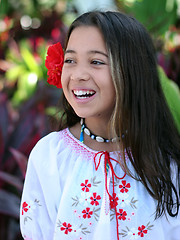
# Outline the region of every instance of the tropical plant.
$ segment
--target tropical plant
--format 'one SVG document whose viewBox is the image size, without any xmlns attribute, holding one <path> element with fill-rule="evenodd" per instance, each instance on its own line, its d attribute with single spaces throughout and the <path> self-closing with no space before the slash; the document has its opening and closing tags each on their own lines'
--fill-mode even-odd
<svg viewBox="0 0 180 240">
<path fill-rule="evenodd" d="M 17 27 L 17 20 L 10 17 L 3 17 L 0 21 L 0 117 L 0 207 L 0 239 L 5 240 L 18 240 L 22 239 L 20 232 L 19 223 L 20 201 L 28 157 L 36 142 L 45 135 L 50 132 L 50 125 L 49 120 L 54 119 L 53 115 L 57 109 L 55 107 L 62 91 L 50 86 L 46 83 L 47 77 L 47 71 L 44 65 L 46 52 L 48 45 L 58 41 L 63 41 L 66 29 L 57 13 L 52 16 L 48 16 L 43 22 L 38 35 L 36 31 L 27 31 Z M 0 13 L 3 11 L 0 5 Z M 10 0 L 5 2 L 9 4 Z M 46 25 L 49 20 L 49 26 Z"/>
<path fill-rule="evenodd" d="M 13 108 L 5 93 L 0 93 L 0 143 L 1 141 L 0 148 L 0 239 L 12 240 L 21 239 L 20 235 L 19 224 L 20 201 L 26 169 L 27 159 L 32 149 L 38 140 L 48 133 L 50 132 L 49 118 L 52 118 L 48 115 L 49 109 L 56 105 L 58 99 L 61 91 L 54 88 L 49 87 L 43 82 L 39 82 L 37 89 L 34 95 L 17 110 Z"/>
<path fill-rule="evenodd" d="M 152 1 L 148 0 L 116 0 L 117 6 L 119 6 L 119 9 L 123 9 L 126 12 L 136 17 L 148 30 L 151 34 L 152 35 L 156 37 L 164 34 L 168 30 L 170 25 L 175 23 L 176 19 L 178 18 L 177 13 L 177 1 L 165 0 Z"/>
<path fill-rule="evenodd" d="M 44 61 L 46 53 L 46 49 L 47 45 L 45 41 L 41 38 L 36 38 L 36 45 L 38 45 L 36 53 L 32 48 L 31 44 L 32 45 L 31 41 L 27 40 L 22 40 L 17 44 L 15 41 L 11 42 L 9 49 L 6 52 L 5 58 L 8 66 L 5 75 L 6 82 L 14 86 L 15 87 L 13 97 L 12 95 L 12 100 L 15 105 L 18 105 L 25 100 L 29 99 L 33 95 L 36 90 L 38 79 L 46 79 L 46 74 L 47 72 L 44 65 Z"/>
<path fill-rule="evenodd" d="M 159 67 L 159 74 L 163 91 L 165 95 L 167 103 L 173 116 L 175 124 L 180 134 L 180 91 L 178 85 L 173 81 L 169 79 L 168 78 L 163 69 Z"/>
</svg>

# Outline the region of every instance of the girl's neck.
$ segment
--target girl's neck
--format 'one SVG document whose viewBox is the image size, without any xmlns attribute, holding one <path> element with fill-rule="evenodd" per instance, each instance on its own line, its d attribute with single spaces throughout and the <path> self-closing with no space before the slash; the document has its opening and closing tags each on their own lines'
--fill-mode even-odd
<svg viewBox="0 0 180 240">
<path fill-rule="evenodd" d="M 109 122 L 108 121 L 104 121 L 104 119 L 100 118 L 87 118 L 86 120 L 85 118 L 85 123 L 88 128 L 89 130 L 90 128 L 90 131 L 96 135 L 100 136 L 107 139 L 109 138 L 108 133 L 108 126 Z"/>
<path fill-rule="evenodd" d="M 84 135 L 84 144 L 90 148 L 91 149 L 97 151 L 106 151 L 111 152 L 117 150 L 118 150 L 117 147 L 116 143 L 112 143 L 98 142 L 96 140 L 90 139 L 92 138 L 85 134 Z M 104 137 L 108 138 L 107 129 L 107 124 L 103 124 L 103 121 L 95 121 L 92 119 L 88 119 L 88 121 L 85 121 L 88 128 L 95 134 Z M 69 129 L 70 131 L 73 135 L 75 137 L 79 140 L 80 138 L 81 129 L 81 125 L 82 124 L 78 123 Z"/>
</svg>

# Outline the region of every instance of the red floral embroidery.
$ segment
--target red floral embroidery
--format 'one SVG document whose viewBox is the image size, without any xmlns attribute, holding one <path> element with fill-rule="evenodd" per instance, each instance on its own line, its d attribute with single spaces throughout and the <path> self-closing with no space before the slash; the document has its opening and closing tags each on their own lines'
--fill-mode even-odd
<svg viewBox="0 0 180 240">
<path fill-rule="evenodd" d="M 29 210 L 30 206 L 28 208 L 28 204 L 25 202 L 23 202 L 22 207 L 22 214 L 23 216 L 24 212 L 27 212 Z"/>
<path fill-rule="evenodd" d="M 101 199 L 100 195 L 97 195 L 97 193 L 93 193 L 93 196 L 89 198 L 93 201 L 91 201 L 91 205 L 94 205 L 95 203 L 95 206 L 99 205 L 98 199 L 99 201 Z"/>
<path fill-rule="evenodd" d="M 64 55 L 63 50 L 60 43 L 59 42 L 49 47 L 47 52 L 47 56 L 45 61 L 45 65 L 48 70 L 47 74 L 49 75 L 48 80 L 47 80 L 49 84 L 54 85 L 58 88 L 62 88 L 61 81 L 61 77 L 62 69 L 64 61 Z"/>
<path fill-rule="evenodd" d="M 93 213 L 94 212 L 89 210 L 91 209 L 89 207 L 85 209 L 81 212 L 84 213 L 83 216 L 84 219 L 89 218 L 91 218 L 91 216 Z"/>
<path fill-rule="evenodd" d="M 110 196 L 110 206 L 111 208 L 115 208 L 118 204 L 118 200 L 120 199 L 116 196 L 116 193 L 114 193 L 113 196 Z"/>
<path fill-rule="evenodd" d="M 138 229 L 139 230 L 138 234 L 140 237 L 144 237 L 144 234 L 148 234 L 147 233 L 148 230 L 144 228 L 147 228 L 143 225 L 141 226 L 139 226 Z"/>
<path fill-rule="evenodd" d="M 124 220 L 122 221 L 126 220 L 127 213 L 125 213 L 127 212 L 122 209 L 119 209 L 119 212 L 117 214 L 119 220 Z"/>
<path fill-rule="evenodd" d="M 65 234 L 69 234 L 67 233 L 72 231 L 72 227 L 71 229 L 72 225 L 69 223 L 64 222 L 62 225 L 64 226 L 59 229 L 62 231 L 64 231 Z"/>
<path fill-rule="evenodd" d="M 129 190 L 127 189 L 131 187 L 130 184 L 131 183 L 127 183 L 126 185 L 126 180 L 122 180 L 122 185 L 119 185 L 119 188 L 121 188 L 120 192 L 122 193 L 126 192 L 126 194 Z"/>
<path fill-rule="evenodd" d="M 81 183 L 82 188 L 83 186 L 82 191 L 89 192 L 89 188 L 91 187 L 91 183 L 88 183 L 88 180 L 85 180 L 85 183 Z"/>
</svg>

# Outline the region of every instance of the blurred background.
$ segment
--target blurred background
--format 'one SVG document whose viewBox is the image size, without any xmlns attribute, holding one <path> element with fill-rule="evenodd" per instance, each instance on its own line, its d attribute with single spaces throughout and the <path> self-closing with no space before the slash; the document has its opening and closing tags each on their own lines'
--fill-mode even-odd
<svg viewBox="0 0 180 240">
<path fill-rule="evenodd" d="M 95 9 L 106 10 L 118 10 L 135 16 L 139 21 L 143 23 L 150 33 L 154 42 L 157 54 L 157 61 L 159 65 L 159 72 L 162 85 L 168 104 L 172 113 L 179 132 L 180 132 L 180 19 L 180 0 L 68 0 L 0 0 L 0 240 L 21 240 L 19 225 L 19 212 L 20 200 L 27 163 L 27 159 L 31 150 L 38 140 L 51 131 L 55 129 L 49 122 L 58 119 L 57 110 L 57 105 L 61 94 L 61 90 L 47 84 L 47 71 L 44 66 L 46 53 L 48 46 L 59 41 L 64 45 L 65 38 L 68 27 L 73 20 L 79 15 L 86 11 Z"/>
</svg>

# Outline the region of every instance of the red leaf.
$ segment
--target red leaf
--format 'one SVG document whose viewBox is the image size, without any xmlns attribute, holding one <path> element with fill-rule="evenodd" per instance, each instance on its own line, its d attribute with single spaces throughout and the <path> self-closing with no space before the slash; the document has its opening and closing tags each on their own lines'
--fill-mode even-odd
<svg viewBox="0 0 180 240">
<path fill-rule="evenodd" d="M 1 171 L 0 172 L 0 179 L 7 183 L 8 183 L 14 186 L 21 191 L 22 191 L 23 185 L 23 183 L 19 180 L 20 179 L 8 173 Z"/>
<path fill-rule="evenodd" d="M 27 166 L 27 162 L 28 160 L 26 156 L 19 151 L 13 148 L 9 148 L 9 149 L 13 156 L 19 166 L 24 177 L 25 177 L 26 170 Z"/>
<path fill-rule="evenodd" d="M 18 220 L 19 216 L 19 213 L 20 199 L 15 195 L 11 193 L 4 190 L 1 190 L 0 188 L 0 214 L 8 215 L 12 217 L 16 217 Z"/>
</svg>

